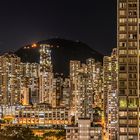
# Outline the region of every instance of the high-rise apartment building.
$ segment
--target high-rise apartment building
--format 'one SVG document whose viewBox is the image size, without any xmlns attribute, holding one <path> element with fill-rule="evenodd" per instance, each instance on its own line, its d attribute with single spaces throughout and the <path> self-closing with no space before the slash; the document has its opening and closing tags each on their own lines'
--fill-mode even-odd
<svg viewBox="0 0 140 140">
<path fill-rule="evenodd" d="M 86 64 L 82 64 L 78 61 L 71 61 L 70 64 L 70 71 L 71 89 L 71 115 L 73 115 L 75 116 L 75 120 L 77 123 L 78 119 L 79 118 L 91 118 L 89 119 L 93 120 L 93 108 L 98 108 L 102 109 L 103 107 L 103 102 L 102 77 L 102 68 L 101 63 L 95 62 L 95 60 L 91 58 L 89 59 L 87 59 Z"/>
<path fill-rule="evenodd" d="M 62 100 L 61 106 L 63 106 L 67 108 L 70 108 L 70 95 L 71 97 L 70 92 L 71 88 L 70 83 L 70 79 L 69 78 L 65 78 L 63 82 L 63 96 L 61 100 Z"/>
<path fill-rule="evenodd" d="M 20 92 L 22 106 L 23 105 L 35 104 L 39 103 L 39 64 L 37 63 L 21 63 L 20 66 Z"/>
<path fill-rule="evenodd" d="M 100 125 L 93 125 L 95 124 L 91 123 L 91 120 L 86 118 L 82 119 L 79 119 L 78 121 L 78 125 L 74 126 L 70 126 L 66 127 L 66 140 L 103 140 L 102 133 L 102 126 Z"/>
<path fill-rule="evenodd" d="M 52 81 L 53 77 L 52 68 L 51 56 L 51 52 L 50 47 L 52 46 L 45 44 L 41 45 L 40 46 L 40 72 L 39 77 L 40 75 L 39 80 L 39 102 L 42 103 L 47 103 L 51 104 L 51 96 L 53 91 L 51 90 L 53 90 L 52 85 Z"/>
<path fill-rule="evenodd" d="M 117 54 L 117 50 L 115 47 L 112 52 L 111 56 L 106 56 L 104 57 L 103 66 L 103 73 L 104 93 L 104 105 L 105 127 L 107 131 L 106 135 L 107 135 L 108 140 L 116 140 L 117 138 L 117 123 L 118 109 L 117 88 L 117 83 L 118 77 L 117 79 L 118 71 L 118 67 Z"/>
<path fill-rule="evenodd" d="M 1 56 L 0 57 L 0 104 L 9 105 L 16 105 L 20 103 L 20 91 L 19 89 L 20 85 L 20 81 L 19 77 L 20 73 L 20 58 L 17 56 L 11 53 L 7 53 Z"/>
<path fill-rule="evenodd" d="M 139 94 L 140 84 L 139 80 L 140 78 L 140 70 L 139 65 L 140 67 L 140 61 L 139 57 L 140 52 L 139 43 L 140 39 L 139 26 L 140 22 L 139 18 L 140 14 L 139 15 L 140 1 L 138 0 L 118 0 L 117 7 L 117 36 L 118 58 L 118 89 L 118 103 L 119 107 L 118 114 L 118 140 L 140 140 L 140 126 L 139 122 L 140 116 L 139 118 L 140 104 L 139 100 L 140 92 Z"/>
<path fill-rule="evenodd" d="M 50 99 L 52 104 L 50 104 L 54 107 L 57 107 L 61 105 L 63 93 L 63 79 L 62 75 L 55 75 L 55 79 L 54 77 L 53 80 L 52 87 L 53 91 Z"/>
</svg>

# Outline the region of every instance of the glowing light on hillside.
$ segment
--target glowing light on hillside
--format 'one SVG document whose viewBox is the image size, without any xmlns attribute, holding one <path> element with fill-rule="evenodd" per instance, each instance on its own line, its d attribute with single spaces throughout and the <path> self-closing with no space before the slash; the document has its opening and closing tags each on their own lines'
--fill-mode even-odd
<svg viewBox="0 0 140 140">
<path fill-rule="evenodd" d="M 32 48 L 36 48 L 37 46 L 38 45 L 34 43 L 33 45 L 32 43 Z"/>
</svg>

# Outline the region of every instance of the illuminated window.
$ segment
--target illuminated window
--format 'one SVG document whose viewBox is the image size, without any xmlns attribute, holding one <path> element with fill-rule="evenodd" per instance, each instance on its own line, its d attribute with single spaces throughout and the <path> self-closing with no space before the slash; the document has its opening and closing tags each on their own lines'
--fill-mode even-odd
<svg viewBox="0 0 140 140">
<path fill-rule="evenodd" d="M 128 101 L 128 107 L 131 108 L 136 108 L 137 106 L 137 99 L 135 98 L 129 98 Z"/>
<path fill-rule="evenodd" d="M 137 3 L 135 2 L 129 2 L 128 7 L 131 8 L 137 7 Z"/>
<path fill-rule="evenodd" d="M 121 47 L 126 47 L 126 42 L 120 42 L 119 45 Z"/>
<path fill-rule="evenodd" d="M 138 132 L 138 129 L 136 128 L 128 128 L 128 132 L 130 133 L 134 133 Z"/>
<path fill-rule="evenodd" d="M 122 133 L 127 132 L 127 128 L 125 127 L 120 127 L 120 132 L 124 132 Z M 123 140 L 127 140 L 127 138 L 125 139 L 120 139 Z"/>
<path fill-rule="evenodd" d="M 126 39 L 127 35 L 126 37 L 126 34 L 119 34 L 119 39 Z"/>
<path fill-rule="evenodd" d="M 128 45 L 130 47 L 137 47 L 137 42 L 129 42 Z"/>
<path fill-rule="evenodd" d="M 125 16 L 126 15 L 126 11 L 124 10 L 120 10 L 119 13 L 120 11 L 120 16 Z"/>
<path fill-rule="evenodd" d="M 137 39 L 137 34 L 129 34 L 129 39 Z"/>
<path fill-rule="evenodd" d="M 137 62 L 137 58 L 135 57 L 131 58 L 128 58 L 128 62 L 131 63 L 136 63 Z"/>
<path fill-rule="evenodd" d="M 127 107 L 127 101 L 125 97 L 120 97 L 119 102 L 119 106 L 123 108 Z"/>
<path fill-rule="evenodd" d="M 130 15 L 128 16 L 136 16 L 137 14 L 136 10 L 130 10 L 128 14 Z"/>
<path fill-rule="evenodd" d="M 131 31 L 137 31 L 137 26 L 128 26 L 128 29 Z"/>
<path fill-rule="evenodd" d="M 119 21 L 121 23 L 126 23 L 127 19 L 126 21 L 126 18 L 120 18 Z M 119 26 L 121 27 L 123 26 Z M 125 27 L 124 25 L 123 27 Z M 120 28 L 120 29 L 121 29 L 122 28 Z"/>
<path fill-rule="evenodd" d="M 121 29 L 118 30 L 122 31 L 126 31 L 126 26 L 122 26 L 118 27 Z"/>
<path fill-rule="evenodd" d="M 120 124 L 127 124 L 127 120 L 125 119 L 121 119 L 119 120 Z"/>
<path fill-rule="evenodd" d="M 130 18 L 129 17 L 128 22 L 132 23 L 136 23 L 137 22 L 137 18 Z"/>
<path fill-rule="evenodd" d="M 119 116 L 122 117 L 126 117 L 128 115 L 126 111 L 119 111 Z"/>
<path fill-rule="evenodd" d="M 127 78 L 127 74 L 125 73 L 120 73 L 119 76 L 120 79 L 126 79 Z"/>
<path fill-rule="evenodd" d="M 119 54 L 122 55 L 123 54 L 127 54 L 127 50 L 119 50 Z"/>
<path fill-rule="evenodd" d="M 119 7 L 122 8 L 126 8 L 126 3 L 121 3 L 121 1 Z"/>
<path fill-rule="evenodd" d="M 119 136 L 119 139 L 122 140 L 127 140 L 127 136 Z"/>
<path fill-rule="evenodd" d="M 127 61 L 127 59 L 125 58 L 119 58 L 119 62 L 124 63 L 128 62 Z"/>
</svg>

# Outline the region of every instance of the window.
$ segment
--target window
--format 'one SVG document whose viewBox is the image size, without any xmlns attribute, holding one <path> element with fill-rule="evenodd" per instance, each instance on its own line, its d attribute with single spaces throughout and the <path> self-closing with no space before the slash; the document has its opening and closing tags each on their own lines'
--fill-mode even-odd
<svg viewBox="0 0 140 140">
<path fill-rule="evenodd" d="M 118 139 L 123 140 L 127 140 L 127 136 L 119 136 L 120 138 Z M 125 131 L 127 132 L 127 130 L 120 129 L 120 132 Z M 124 129 L 126 129 L 125 127 Z"/>
<path fill-rule="evenodd" d="M 126 23 L 127 19 L 126 21 L 126 18 L 120 18 L 119 21 L 121 23 Z"/>
<path fill-rule="evenodd" d="M 134 133 L 138 132 L 137 128 L 130 128 L 132 127 L 128 128 L 129 133 Z"/>
<path fill-rule="evenodd" d="M 130 75 L 129 73 L 129 78 L 131 79 L 135 79 L 136 78 L 136 74 L 131 73 Z"/>
<path fill-rule="evenodd" d="M 136 63 L 137 62 L 137 58 L 135 57 L 131 57 L 133 58 L 128 58 L 128 62 L 131 63 Z"/>
<path fill-rule="evenodd" d="M 119 105 L 122 109 L 123 108 L 127 107 L 127 101 L 125 97 L 120 97 L 119 101 Z"/>
<path fill-rule="evenodd" d="M 135 2 L 129 2 L 128 7 L 131 8 L 137 7 L 137 3 Z"/>
<path fill-rule="evenodd" d="M 118 27 L 121 29 L 118 30 L 122 31 L 126 31 L 126 26 L 122 26 Z M 121 24 L 121 21 L 120 22 Z M 126 21 L 125 20 L 125 22 L 126 22 Z"/>
<path fill-rule="evenodd" d="M 125 95 L 125 90 L 119 90 L 119 94 L 121 95 Z"/>
<path fill-rule="evenodd" d="M 120 66 L 120 71 L 125 71 L 126 69 L 126 67 L 124 66 Z"/>
<path fill-rule="evenodd" d="M 120 81 L 120 86 L 123 87 L 126 85 L 125 82 L 126 81 Z"/>
<path fill-rule="evenodd" d="M 121 55 L 122 54 L 127 54 L 127 50 L 119 50 L 119 54 Z"/>
<path fill-rule="evenodd" d="M 120 127 L 120 132 L 125 133 L 123 132 L 127 132 L 127 127 Z M 123 140 L 127 140 L 127 138 L 125 139 L 120 139 Z"/>
<path fill-rule="evenodd" d="M 127 61 L 127 59 L 125 58 L 119 58 L 119 62 L 122 63 L 126 63 Z"/>
<path fill-rule="evenodd" d="M 129 71 L 137 71 L 137 66 L 129 66 Z"/>
<path fill-rule="evenodd" d="M 119 13 L 120 11 L 120 16 L 125 16 L 126 15 L 126 11 L 124 10 L 120 10 Z"/>
<path fill-rule="evenodd" d="M 128 22 L 133 23 L 137 23 L 137 18 L 130 18 L 129 17 Z"/>
<path fill-rule="evenodd" d="M 130 120 L 129 119 L 128 124 L 132 125 L 133 123 L 134 125 L 138 124 L 137 120 Z"/>
<path fill-rule="evenodd" d="M 129 39 L 137 39 L 137 34 L 129 34 Z"/>
<path fill-rule="evenodd" d="M 129 95 L 134 96 L 132 95 L 137 95 L 137 90 L 133 89 L 129 90 Z"/>
<path fill-rule="evenodd" d="M 119 34 L 119 39 L 126 39 L 126 34 Z"/>
<path fill-rule="evenodd" d="M 127 28 L 131 31 L 137 31 L 137 26 L 130 26 Z"/>
<path fill-rule="evenodd" d="M 128 50 L 128 54 L 131 55 L 137 55 L 137 50 Z"/>
<path fill-rule="evenodd" d="M 137 42 L 129 42 L 128 45 L 130 47 L 137 47 Z"/>
<path fill-rule="evenodd" d="M 120 73 L 119 76 L 120 79 L 127 79 L 127 74 L 125 73 Z"/>
<path fill-rule="evenodd" d="M 125 119 L 121 119 L 119 120 L 120 124 L 127 124 L 127 120 Z"/>
<path fill-rule="evenodd" d="M 137 98 L 129 98 L 128 101 L 128 107 L 131 108 L 136 108 L 137 106 Z"/>
<path fill-rule="evenodd" d="M 118 43 L 121 45 L 118 46 L 122 47 L 126 47 L 126 42 L 122 42 Z"/>
<path fill-rule="evenodd" d="M 133 117 L 135 117 L 139 114 L 136 112 L 128 112 L 128 116 Z"/>
<path fill-rule="evenodd" d="M 129 12 L 129 16 L 136 16 L 137 14 L 136 10 L 130 10 Z"/>
<path fill-rule="evenodd" d="M 126 3 L 121 3 L 121 1 L 119 7 L 122 8 L 126 8 Z"/>
<path fill-rule="evenodd" d="M 119 111 L 119 116 L 122 117 L 127 117 L 127 112 L 125 111 Z"/>
</svg>

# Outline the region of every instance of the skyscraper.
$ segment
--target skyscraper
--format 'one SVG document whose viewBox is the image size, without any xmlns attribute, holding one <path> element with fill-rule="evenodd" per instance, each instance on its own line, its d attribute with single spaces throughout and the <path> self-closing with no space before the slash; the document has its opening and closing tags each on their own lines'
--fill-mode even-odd
<svg viewBox="0 0 140 140">
<path fill-rule="evenodd" d="M 105 56 L 104 59 L 103 64 L 103 68 L 104 88 L 104 105 L 105 121 L 107 133 L 108 140 L 116 140 L 117 138 L 117 115 L 118 111 L 117 100 L 117 77 L 118 71 L 117 54 L 117 50 L 115 47 L 112 52 L 111 56 Z"/>
<path fill-rule="evenodd" d="M 118 73 L 118 103 L 119 107 L 118 118 L 119 118 L 118 123 L 118 140 L 139 140 L 140 138 L 140 133 L 139 128 L 140 130 L 139 118 L 139 105 L 139 85 L 140 87 L 139 78 L 140 74 L 139 73 L 139 54 L 140 50 L 139 45 L 139 41 L 140 36 L 139 31 L 139 9 L 140 5 L 139 0 L 118 0 L 117 7 L 117 36 L 118 58 Z"/>
<path fill-rule="evenodd" d="M 103 105 L 103 94 L 102 85 L 102 68 L 101 63 L 97 62 L 95 62 L 95 60 L 91 58 L 90 58 L 86 60 L 86 64 L 80 63 L 80 61 L 70 61 L 70 74 L 72 98 L 71 99 L 71 114 L 75 116 L 76 123 L 78 120 L 78 118 L 90 118 L 93 122 L 93 110 L 95 109 L 99 109 L 99 107 L 102 111 Z"/>
<path fill-rule="evenodd" d="M 51 99 L 52 90 L 53 90 L 51 86 L 52 84 L 53 73 L 52 72 L 51 54 L 50 45 L 44 44 L 45 45 L 40 45 L 40 74 L 39 87 L 40 85 L 39 93 L 40 91 L 39 96 L 39 102 L 42 103 L 47 103 L 51 104 L 51 100 L 50 97 Z"/>
<path fill-rule="evenodd" d="M 15 105 L 19 104 L 20 98 L 20 89 L 19 91 L 20 83 L 19 85 L 20 81 L 19 77 L 20 73 L 20 58 L 12 53 L 7 53 L 1 56 L 0 57 L 0 104 L 9 105 Z"/>
</svg>

